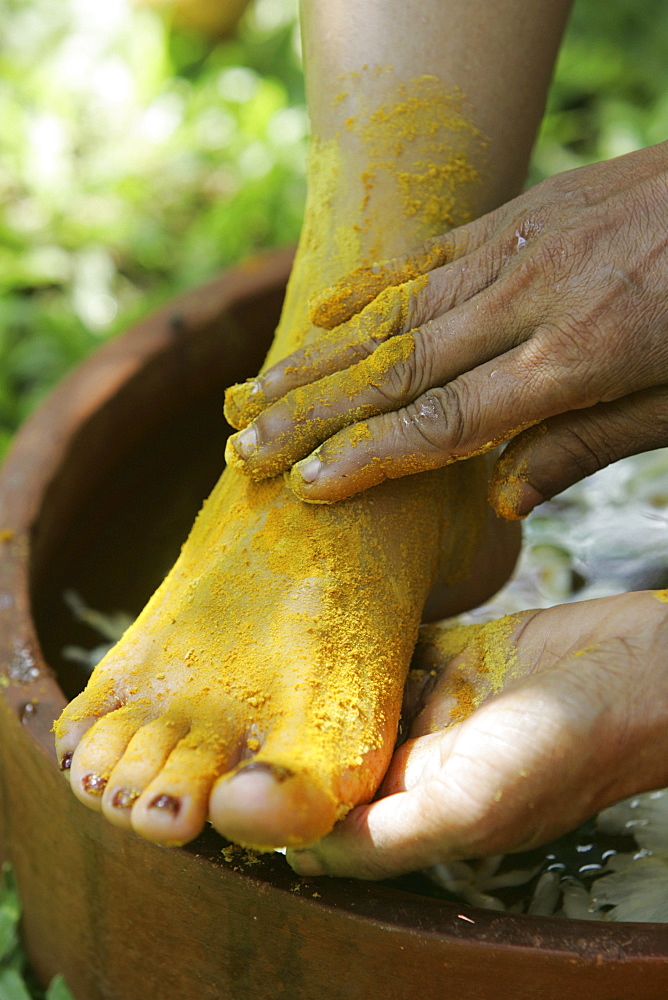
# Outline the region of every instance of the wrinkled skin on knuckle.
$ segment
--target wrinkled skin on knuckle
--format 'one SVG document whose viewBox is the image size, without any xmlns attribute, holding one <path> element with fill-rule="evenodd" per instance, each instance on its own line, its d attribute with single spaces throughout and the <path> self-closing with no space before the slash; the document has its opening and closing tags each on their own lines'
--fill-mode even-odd
<svg viewBox="0 0 668 1000">
<path fill-rule="evenodd" d="M 573 395 L 569 390 L 562 373 L 555 364 L 555 359 L 550 347 L 549 338 L 536 335 L 522 345 L 518 351 L 516 367 L 517 374 L 523 389 L 522 395 L 531 401 L 535 400 L 536 405 L 541 408 L 543 417 L 572 408 Z"/>
<path fill-rule="evenodd" d="M 648 441 L 661 443 L 657 446 L 668 445 L 668 386 L 662 386 L 648 395 L 640 394 L 631 399 L 628 411 L 628 423 L 624 430 L 625 435 L 631 434 L 634 441 L 639 445 Z"/>
<path fill-rule="evenodd" d="M 538 415 L 545 417 L 569 410 L 592 406 L 601 400 L 600 371 L 596 361 L 596 352 L 588 342 L 587 337 L 577 316 L 561 316 L 559 323 L 544 324 L 519 349 L 517 366 L 519 379 L 527 386 L 528 393 L 539 403 L 544 403 L 544 411 Z"/>
<path fill-rule="evenodd" d="M 453 383 L 443 387 L 435 387 L 420 397 L 406 409 L 414 435 L 418 435 L 427 450 L 442 454 L 444 458 L 463 457 L 468 439 L 464 395 L 463 390 L 455 388 Z"/>
<path fill-rule="evenodd" d="M 663 386 L 649 391 L 632 394 L 625 398 L 622 405 L 614 408 L 611 418 L 605 410 L 596 419 L 596 433 L 601 442 L 601 448 L 609 457 L 607 461 L 611 462 L 627 455 L 635 454 L 668 444 L 668 387 Z"/>
<path fill-rule="evenodd" d="M 420 393 L 424 378 L 424 368 L 430 368 L 430 361 L 426 354 L 420 340 L 416 339 L 415 348 L 406 359 L 392 366 L 384 375 L 381 381 L 376 382 L 370 386 L 370 391 L 379 397 L 381 410 L 398 409 L 402 407 Z"/>
<path fill-rule="evenodd" d="M 431 273 L 427 283 L 417 296 L 409 303 L 407 328 L 412 329 L 423 325 L 449 308 L 449 295 L 448 279 L 455 265 L 446 265 Z"/>
</svg>

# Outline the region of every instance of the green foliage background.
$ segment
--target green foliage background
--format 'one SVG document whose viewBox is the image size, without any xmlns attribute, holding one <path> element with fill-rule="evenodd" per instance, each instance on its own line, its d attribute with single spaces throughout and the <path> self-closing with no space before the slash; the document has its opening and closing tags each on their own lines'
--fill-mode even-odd
<svg viewBox="0 0 668 1000">
<path fill-rule="evenodd" d="M 19 424 L 53 383 L 97 344 L 176 291 L 205 279 L 222 267 L 259 249 L 296 241 L 303 203 L 306 120 L 296 21 L 296 0 L 257 0 L 245 16 L 235 37 L 215 47 L 198 37 L 172 31 L 167 21 L 153 10 L 120 0 L 0 0 L 0 455 Z M 531 182 L 558 171 L 660 141 L 668 132 L 668 95 L 665 54 L 668 50 L 668 6 L 656 0 L 577 0 L 568 30 L 531 172 Z"/>
</svg>

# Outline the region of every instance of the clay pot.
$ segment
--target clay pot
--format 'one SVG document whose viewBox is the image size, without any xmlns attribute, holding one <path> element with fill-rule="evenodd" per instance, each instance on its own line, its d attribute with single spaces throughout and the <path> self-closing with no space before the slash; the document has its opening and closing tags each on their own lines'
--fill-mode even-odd
<svg viewBox="0 0 668 1000">
<path fill-rule="evenodd" d="M 665 997 L 668 978 L 667 932 L 665 926 L 606 924 L 497 914 L 455 905 L 406 889 L 406 883 L 379 884 L 297 878 L 279 855 L 250 860 L 209 830 L 185 849 L 163 849 L 115 828 L 76 801 L 58 771 L 50 726 L 66 702 L 83 684 L 83 677 L 60 656 L 66 642 L 95 645 L 95 635 L 73 624 L 62 591 L 74 587 L 95 609 L 138 611 L 172 561 L 199 506 L 222 468 L 225 428 L 221 413 L 222 388 L 257 371 L 270 340 L 279 312 L 290 260 L 284 253 L 235 269 L 207 286 L 181 298 L 105 346 L 67 378 L 22 430 L 4 467 L 0 483 L 0 697 L 1 756 L 0 853 L 14 864 L 25 909 L 23 927 L 29 957 L 41 982 L 62 971 L 77 1000 L 172 1000 L 277 1000 L 375 1000 L 434 1000 L 449 996 L 462 1000 Z"/>
</svg>

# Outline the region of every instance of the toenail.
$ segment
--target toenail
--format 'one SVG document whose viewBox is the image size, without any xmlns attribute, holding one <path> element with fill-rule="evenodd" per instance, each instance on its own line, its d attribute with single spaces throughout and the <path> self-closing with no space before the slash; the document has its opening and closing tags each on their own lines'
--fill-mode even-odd
<svg viewBox="0 0 668 1000">
<path fill-rule="evenodd" d="M 62 756 L 59 767 L 61 771 L 66 771 L 70 769 L 72 764 L 73 752 L 67 752 Z"/>
<path fill-rule="evenodd" d="M 296 464 L 295 468 L 302 480 L 307 483 L 312 483 L 318 478 L 323 464 L 321 460 L 318 456 L 314 456 Z"/>
<path fill-rule="evenodd" d="M 114 807 L 123 809 L 130 808 L 139 797 L 140 796 L 140 792 L 134 789 L 124 788 L 120 788 L 115 793 L 112 800 L 112 804 Z"/>
<path fill-rule="evenodd" d="M 162 794 L 157 796 L 150 802 L 149 807 L 169 812 L 175 816 L 179 813 L 181 805 L 179 799 L 166 794 Z"/>
<path fill-rule="evenodd" d="M 239 767 L 239 768 L 232 777 L 237 777 L 250 771 L 259 772 L 263 772 L 271 775 L 280 784 L 293 776 L 293 772 L 285 767 L 265 762 L 252 761 Z"/>
<path fill-rule="evenodd" d="M 107 779 L 98 775 L 92 773 L 82 777 L 82 787 L 88 794 L 97 796 L 102 794 L 107 784 Z"/>
<path fill-rule="evenodd" d="M 325 871 L 319 859 L 311 851 L 305 850 L 303 851 L 292 851 L 290 857 L 290 865 L 297 874 L 304 877 L 313 877 L 325 874 Z"/>
<path fill-rule="evenodd" d="M 256 428 L 251 425 L 235 435 L 232 442 L 235 450 L 242 459 L 247 459 L 257 450 L 258 444 L 258 437 Z"/>
</svg>

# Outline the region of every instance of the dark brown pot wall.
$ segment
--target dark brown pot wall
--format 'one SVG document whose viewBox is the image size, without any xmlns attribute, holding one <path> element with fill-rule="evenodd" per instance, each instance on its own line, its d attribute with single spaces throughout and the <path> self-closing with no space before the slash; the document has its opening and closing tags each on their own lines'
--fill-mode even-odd
<svg viewBox="0 0 668 1000">
<path fill-rule="evenodd" d="M 280 1000 L 438 1000 L 450 996 L 463 1000 L 663 999 L 668 993 L 668 930 L 662 925 L 606 924 L 500 915 L 449 904 L 385 885 L 296 878 L 278 856 L 250 864 L 209 830 L 188 848 L 165 850 L 116 829 L 76 802 L 57 770 L 50 729 L 65 700 L 80 688 L 83 678 L 59 656 L 65 642 L 96 643 L 84 625 L 73 625 L 61 594 L 70 586 L 98 609 L 138 611 L 173 559 L 194 515 L 221 468 L 225 431 L 220 411 L 222 387 L 256 372 L 271 338 L 289 267 L 289 255 L 278 254 L 238 269 L 175 302 L 101 350 L 68 378 L 20 433 L 0 478 L 0 854 L 15 865 L 25 909 L 24 932 L 30 957 L 42 981 L 62 971 L 78 1000 Z"/>
</svg>

